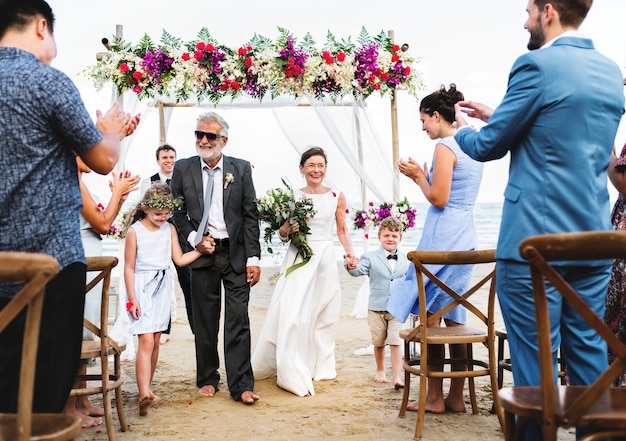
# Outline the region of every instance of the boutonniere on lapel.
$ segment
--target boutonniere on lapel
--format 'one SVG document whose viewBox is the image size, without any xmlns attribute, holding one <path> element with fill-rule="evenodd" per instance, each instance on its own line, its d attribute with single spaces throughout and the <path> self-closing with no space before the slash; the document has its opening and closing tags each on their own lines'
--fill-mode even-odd
<svg viewBox="0 0 626 441">
<path fill-rule="evenodd" d="M 226 188 L 234 181 L 234 177 L 232 173 L 228 172 L 229 173 L 226 173 L 224 181 L 224 189 L 228 189 Z"/>
</svg>

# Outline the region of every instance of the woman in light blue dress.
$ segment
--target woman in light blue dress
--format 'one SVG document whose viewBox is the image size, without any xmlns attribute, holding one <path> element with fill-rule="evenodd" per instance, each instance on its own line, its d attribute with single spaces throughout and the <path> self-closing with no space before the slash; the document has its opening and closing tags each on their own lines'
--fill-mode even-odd
<svg viewBox="0 0 626 441">
<path fill-rule="evenodd" d="M 474 223 L 473 211 L 482 177 L 483 165 L 464 154 L 454 139 L 455 104 L 464 99 L 463 94 L 457 90 L 455 85 L 451 84 L 448 90 L 444 87 L 424 98 L 420 104 L 420 115 L 422 130 L 426 131 L 430 138 L 437 141 L 430 170 L 424 163 L 423 169 L 413 158 L 398 163 L 400 172 L 415 181 L 431 205 L 426 216 L 422 235 L 417 250 L 453 251 L 476 249 L 476 234 Z M 426 411 L 439 413 L 449 410 L 456 412 L 466 412 L 463 396 L 464 378 L 452 379 L 447 397 L 443 398 L 442 379 L 429 377 Z M 415 269 L 411 265 L 404 279 L 395 284 L 390 295 L 388 309 L 401 323 L 405 321 L 410 313 L 419 314 Z M 462 293 L 468 288 L 471 281 L 473 267 L 469 265 L 441 266 L 430 265 L 430 270 L 447 284 Z M 435 313 L 451 301 L 449 296 L 427 279 L 426 284 L 427 310 Z M 466 310 L 462 307 L 457 307 L 444 316 L 445 326 L 457 326 L 466 323 Z M 428 352 L 436 358 L 442 358 L 445 348 L 441 345 L 433 345 Z M 465 347 L 450 347 L 452 358 L 464 357 Z M 408 405 L 407 410 L 417 410 L 416 402 Z M 453 367 L 457 370 L 467 369 L 463 366 Z"/>
</svg>

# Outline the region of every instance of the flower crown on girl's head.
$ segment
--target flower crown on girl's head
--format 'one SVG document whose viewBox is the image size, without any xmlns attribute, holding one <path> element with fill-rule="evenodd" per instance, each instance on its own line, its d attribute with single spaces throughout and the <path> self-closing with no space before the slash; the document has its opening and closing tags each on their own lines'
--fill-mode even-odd
<svg viewBox="0 0 626 441">
<path fill-rule="evenodd" d="M 152 196 L 141 203 L 144 207 L 155 209 L 165 209 L 178 210 L 182 209 L 183 205 L 183 197 L 178 197 L 174 198 L 170 196 Z"/>
</svg>

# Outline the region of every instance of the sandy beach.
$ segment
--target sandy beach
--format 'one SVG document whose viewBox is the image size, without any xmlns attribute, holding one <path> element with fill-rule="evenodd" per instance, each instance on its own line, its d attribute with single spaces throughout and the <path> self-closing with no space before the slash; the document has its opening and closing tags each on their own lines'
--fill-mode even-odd
<svg viewBox="0 0 626 441">
<path fill-rule="evenodd" d="M 153 384 L 153 391 L 161 397 L 160 404 L 152 406 L 146 417 L 138 416 L 138 397 L 133 361 L 123 361 L 125 380 L 123 388 L 124 406 L 130 430 L 121 433 L 115 410 L 114 415 L 117 439 L 127 441 L 143 441 L 146 437 L 156 441 L 177 440 L 309 440 L 334 439 L 371 441 L 394 440 L 412 440 L 415 427 L 416 414 L 409 411 L 404 419 L 397 416 L 403 392 L 394 389 L 392 383 L 380 384 L 374 382 L 375 365 L 373 355 L 354 355 L 355 350 L 368 347 L 370 343 L 369 331 L 366 319 L 351 317 L 356 295 L 366 278 L 352 278 L 341 266 L 342 307 L 336 343 L 337 378 L 331 381 L 315 382 L 316 396 L 300 398 L 277 387 L 275 379 L 256 381 L 255 391 L 262 397 L 253 407 L 232 400 L 228 394 L 223 367 L 220 390 L 213 399 L 199 396 L 195 383 L 195 353 L 192 334 L 187 322 L 182 293 L 178 292 L 177 319 L 172 325 L 171 340 L 162 346 Z M 479 414 L 471 414 L 468 393 L 466 399 L 468 414 L 427 414 L 422 439 L 433 441 L 456 440 L 473 440 L 492 441 L 504 439 L 496 416 L 489 412 L 492 406 L 491 389 L 487 378 L 479 378 L 477 382 Z M 273 289 L 273 280 L 278 272 L 278 267 L 263 267 L 261 282 L 252 289 L 250 308 L 253 347 L 261 327 Z M 106 429 L 103 425 L 95 428 L 83 429 L 77 440 L 107 440 Z M 563 431 L 558 438 L 562 441 L 574 440 L 573 434 Z M 416 399 L 417 384 L 414 378 L 411 399 Z M 388 378 L 392 377 L 387 357 Z M 510 375 L 506 375 L 505 385 L 510 384 Z M 502 324 L 498 315 L 496 325 Z"/>
</svg>

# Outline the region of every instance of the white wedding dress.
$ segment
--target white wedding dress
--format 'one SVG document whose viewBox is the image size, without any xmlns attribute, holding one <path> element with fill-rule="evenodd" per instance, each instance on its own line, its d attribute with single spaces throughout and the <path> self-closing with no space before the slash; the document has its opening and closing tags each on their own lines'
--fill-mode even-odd
<svg viewBox="0 0 626 441">
<path fill-rule="evenodd" d="M 341 302 L 341 296 L 337 263 L 333 244 L 335 220 L 339 191 L 332 190 L 324 194 L 305 194 L 312 199 L 316 213 L 308 223 L 310 230 L 307 240 L 314 252 L 310 261 L 285 277 L 285 270 L 295 262 L 296 248 L 290 244 L 266 314 L 265 320 L 252 357 L 252 363 L 255 379 L 263 379 L 276 376 L 278 386 L 299 396 L 314 395 L 313 380 L 332 379 L 336 377 L 335 358 L 335 337 Z M 303 194 L 296 190 L 296 198 Z"/>
</svg>

